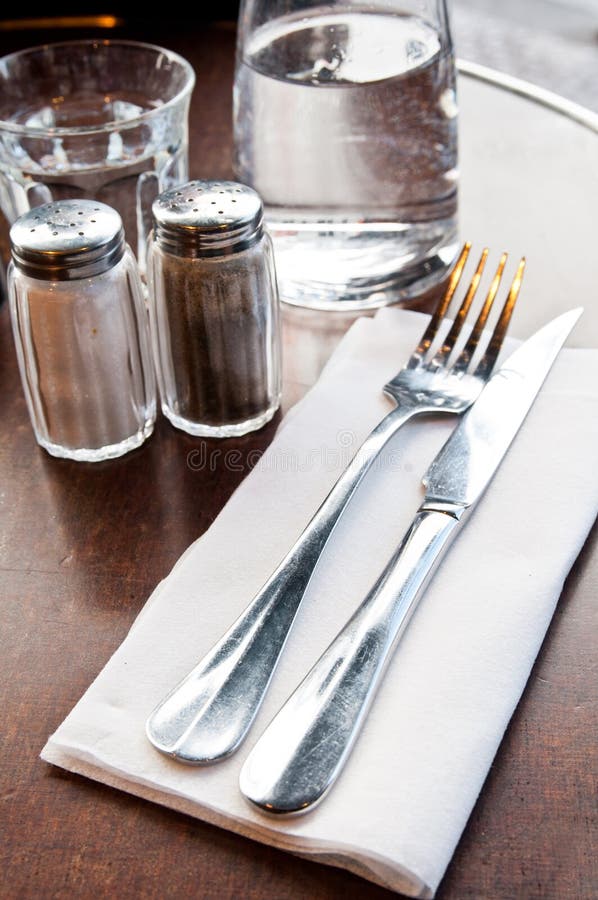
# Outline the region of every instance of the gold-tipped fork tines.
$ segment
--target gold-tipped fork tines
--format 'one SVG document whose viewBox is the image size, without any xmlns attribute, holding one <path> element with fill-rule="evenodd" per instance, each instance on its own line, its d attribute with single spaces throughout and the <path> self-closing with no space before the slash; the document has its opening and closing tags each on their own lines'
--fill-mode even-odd
<svg viewBox="0 0 598 900">
<path fill-rule="evenodd" d="M 459 286 L 471 248 L 471 242 L 466 242 L 450 275 L 446 289 L 435 309 L 418 345 L 401 371 L 383 389 L 401 405 L 410 402 L 414 392 L 425 405 L 430 404 L 436 411 L 462 412 L 473 402 L 492 373 L 502 346 L 518 299 L 526 263 L 525 258 L 521 259 L 493 329 L 489 336 L 485 334 L 503 276 L 507 258 L 506 252 L 501 255 L 482 306 L 468 334 L 467 325 L 471 316 L 471 309 L 484 272 L 489 253 L 488 248 L 484 248 L 461 303 L 451 324 L 447 324 L 446 315 Z M 444 325 L 445 337 L 440 337 Z"/>
</svg>

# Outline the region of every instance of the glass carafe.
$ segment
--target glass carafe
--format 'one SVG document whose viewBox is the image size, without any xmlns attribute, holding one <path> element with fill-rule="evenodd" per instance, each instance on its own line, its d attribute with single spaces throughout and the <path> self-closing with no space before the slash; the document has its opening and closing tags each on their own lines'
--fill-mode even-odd
<svg viewBox="0 0 598 900">
<path fill-rule="evenodd" d="M 242 0 L 240 13 L 234 99 L 235 119 L 235 169 L 238 180 L 255 188 L 264 200 L 267 224 L 273 237 L 282 299 L 295 304 L 332 309 L 368 308 L 414 298 L 443 277 L 457 250 L 457 114 L 454 59 L 445 0 L 379 0 L 373 3 L 335 2 L 327 4 L 294 0 Z"/>
</svg>

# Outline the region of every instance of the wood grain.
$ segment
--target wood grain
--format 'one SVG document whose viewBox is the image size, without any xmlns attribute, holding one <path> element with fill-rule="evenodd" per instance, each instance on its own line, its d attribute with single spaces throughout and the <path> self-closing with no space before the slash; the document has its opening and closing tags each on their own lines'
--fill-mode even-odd
<svg viewBox="0 0 598 900">
<path fill-rule="evenodd" d="M 311 900 L 380 900 L 393 895 L 344 872 L 293 857 L 44 764 L 37 758 L 42 746 L 118 646 L 149 595 L 190 542 L 204 532 L 247 471 L 251 459 L 272 440 L 277 420 L 256 435 L 227 442 L 227 449 L 238 450 L 242 464 L 236 473 L 214 456 L 212 467 L 198 468 L 193 462 L 200 443 L 161 422 L 146 446 L 117 461 L 91 466 L 52 459 L 35 445 L 21 391 L 5 304 L 0 313 L 0 479 L 1 669 L 2 727 L 0 734 L 2 831 L 0 896 L 8 898 L 171 898 Z M 596 753 L 596 564 L 598 535 L 596 528 L 569 578 L 543 650 L 438 895 L 441 900 L 578 900 L 595 896 L 598 889 L 595 793 Z M 231 164 L 231 86 L 234 44 L 232 25 L 195 25 L 192 33 L 175 36 L 149 31 L 128 36 L 157 41 L 180 52 L 194 63 L 198 75 L 191 116 L 191 174 L 195 177 L 228 177 Z M 296 399 L 313 380 L 349 321 L 296 311 L 285 314 L 286 402 Z M 40 42 L 47 36 L 18 33 L 3 41 L 2 51 Z M 222 447 L 205 441 L 208 450 Z"/>
</svg>

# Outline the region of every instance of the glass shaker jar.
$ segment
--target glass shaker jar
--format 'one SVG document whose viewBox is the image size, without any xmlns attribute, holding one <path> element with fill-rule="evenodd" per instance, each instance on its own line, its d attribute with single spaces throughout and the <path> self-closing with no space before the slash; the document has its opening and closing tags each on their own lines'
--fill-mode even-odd
<svg viewBox="0 0 598 900">
<path fill-rule="evenodd" d="M 259 428 L 272 418 L 280 403 L 281 385 L 280 334 L 277 286 L 271 241 L 264 229 L 262 203 L 255 190 L 229 181 L 194 181 L 161 194 L 152 205 L 154 225 L 148 248 L 148 276 L 150 291 L 150 328 L 163 412 L 173 425 L 194 435 L 221 437 L 241 435 Z"/>
<path fill-rule="evenodd" d="M 38 206 L 19 218 L 10 230 L 12 258 L 8 273 L 11 318 L 22 382 L 36 439 L 51 455 L 82 461 L 98 461 L 118 456 L 140 445 L 152 433 L 155 416 L 155 386 L 146 313 L 142 289 L 134 256 L 125 241 L 121 218 L 110 206 L 92 200 L 70 200 Z"/>
</svg>

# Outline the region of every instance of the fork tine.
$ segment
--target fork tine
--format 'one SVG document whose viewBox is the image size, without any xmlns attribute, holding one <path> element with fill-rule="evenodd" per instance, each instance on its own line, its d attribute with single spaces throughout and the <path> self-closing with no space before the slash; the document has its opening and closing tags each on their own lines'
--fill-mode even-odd
<svg viewBox="0 0 598 900">
<path fill-rule="evenodd" d="M 503 273 L 507 258 L 507 253 L 503 253 L 500 258 L 495 274 L 493 278 L 483 305 L 470 335 L 463 349 L 456 360 L 453 367 L 456 372 L 462 372 L 466 371 L 469 365 L 477 347 L 482 333 L 493 305 Z"/>
<path fill-rule="evenodd" d="M 457 288 L 465 265 L 471 248 L 471 242 L 466 242 L 451 273 L 445 293 L 441 299 L 418 345 L 407 363 L 407 368 L 413 368 L 417 366 L 430 347 L 436 335 Z"/>
<path fill-rule="evenodd" d="M 508 295 L 484 355 L 475 370 L 475 375 L 486 379 L 491 373 L 499 353 L 515 307 L 522 281 L 526 263 L 525 256 L 520 261 Z"/>
<path fill-rule="evenodd" d="M 489 252 L 488 248 L 485 248 L 482 253 L 476 270 L 471 280 L 464 299 L 456 315 L 452 325 L 441 346 L 437 352 L 430 361 L 432 365 L 441 365 L 445 363 L 454 348 L 460 334 L 461 330 L 477 291 L 483 272 Z"/>
</svg>

